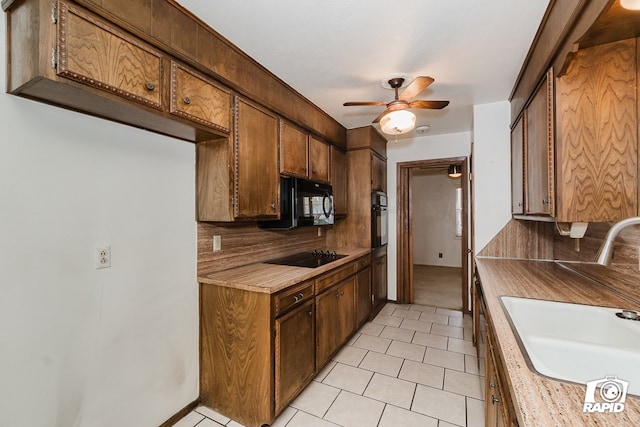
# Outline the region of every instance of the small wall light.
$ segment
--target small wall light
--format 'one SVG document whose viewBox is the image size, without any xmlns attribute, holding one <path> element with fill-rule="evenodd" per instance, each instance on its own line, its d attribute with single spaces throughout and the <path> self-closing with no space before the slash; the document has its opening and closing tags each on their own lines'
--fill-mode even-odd
<svg viewBox="0 0 640 427">
<path fill-rule="evenodd" d="M 461 165 L 457 164 L 455 165 L 450 165 L 448 168 L 448 176 L 451 178 L 458 178 L 462 175 Z"/>
<path fill-rule="evenodd" d="M 380 121 L 381 130 L 386 134 L 395 135 L 403 134 L 409 132 L 414 128 L 416 120 L 416 115 L 407 110 L 396 110 L 385 115 Z"/>
</svg>

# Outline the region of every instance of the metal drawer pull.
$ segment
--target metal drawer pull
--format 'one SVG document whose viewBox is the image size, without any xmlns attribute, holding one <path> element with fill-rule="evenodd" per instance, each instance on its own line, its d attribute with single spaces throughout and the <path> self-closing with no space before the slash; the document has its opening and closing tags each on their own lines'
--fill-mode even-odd
<svg viewBox="0 0 640 427">
<path fill-rule="evenodd" d="M 183 100 L 184 104 L 185 104 L 189 105 L 191 102 L 190 98 L 188 97 L 184 97 Z"/>
<path fill-rule="evenodd" d="M 499 399 L 492 395 L 491 398 L 492 405 L 493 404 L 495 404 L 500 402 L 500 399 Z"/>
<path fill-rule="evenodd" d="M 152 91 L 156 88 L 155 87 L 154 83 L 150 82 L 147 82 L 145 86 L 147 90 Z"/>
<path fill-rule="evenodd" d="M 304 298 L 304 293 L 300 293 L 298 294 L 293 296 L 294 303 L 298 303 L 300 301 Z"/>
<path fill-rule="evenodd" d="M 489 387 L 492 388 L 496 388 L 497 386 L 497 384 L 493 383 L 489 383 Z"/>
</svg>

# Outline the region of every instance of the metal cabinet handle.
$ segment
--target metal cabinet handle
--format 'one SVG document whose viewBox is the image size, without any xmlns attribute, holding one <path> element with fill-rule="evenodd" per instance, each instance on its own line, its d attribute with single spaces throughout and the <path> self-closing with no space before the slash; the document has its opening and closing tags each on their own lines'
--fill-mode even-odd
<svg viewBox="0 0 640 427">
<path fill-rule="evenodd" d="M 313 315 L 313 311 L 309 311 L 308 313 L 308 317 L 309 315 L 310 317 Z"/>
<path fill-rule="evenodd" d="M 155 87 L 154 83 L 150 82 L 147 82 L 145 86 L 147 90 L 152 91 L 156 88 Z"/>
<path fill-rule="evenodd" d="M 544 205 L 548 205 L 549 204 L 549 200 L 547 199 L 543 199 L 542 202 Z"/>
<path fill-rule="evenodd" d="M 344 295 L 344 291 L 341 291 L 340 295 Z"/>
<path fill-rule="evenodd" d="M 499 399 L 492 395 L 491 398 L 492 405 L 493 404 L 495 404 L 500 402 L 500 399 Z"/>
<path fill-rule="evenodd" d="M 489 387 L 492 388 L 497 388 L 497 384 L 493 383 L 489 383 Z"/>
<path fill-rule="evenodd" d="M 276 209 L 276 205 L 277 204 L 273 203 L 269 206 L 271 206 L 271 208 L 275 210 Z"/>
<path fill-rule="evenodd" d="M 300 301 L 300 299 L 298 295 L 294 295 L 293 297 L 294 303 L 296 303 Z"/>
<path fill-rule="evenodd" d="M 184 104 L 189 105 L 191 102 L 190 98 L 188 97 L 184 97 L 183 100 Z"/>
</svg>

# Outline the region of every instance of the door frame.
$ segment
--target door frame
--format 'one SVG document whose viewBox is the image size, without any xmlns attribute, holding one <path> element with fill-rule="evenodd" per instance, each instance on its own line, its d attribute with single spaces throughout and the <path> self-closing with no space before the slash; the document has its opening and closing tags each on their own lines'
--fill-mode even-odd
<svg viewBox="0 0 640 427">
<path fill-rule="evenodd" d="M 470 289 L 469 268 L 469 259 L 472 255 L 469 236 L 469 195 L 470 189 L 469 156 L 403 162 L 397 164 L 397 259 L 397 303 L 413 303 L 414 299 L 413 272 L 413 219 L 412 215 L 413 169 L 420 168 L 439 167 L 451 165 L 462 165 L 461 183 L 463 204 L 462 209 L 462 218 L 463 224 L 461 242 L 461 249 L 462 271 L 461 275 L 462 301 L 463 312 L 470 313 L 470 307 L 468 294 Z"/>
</svg>

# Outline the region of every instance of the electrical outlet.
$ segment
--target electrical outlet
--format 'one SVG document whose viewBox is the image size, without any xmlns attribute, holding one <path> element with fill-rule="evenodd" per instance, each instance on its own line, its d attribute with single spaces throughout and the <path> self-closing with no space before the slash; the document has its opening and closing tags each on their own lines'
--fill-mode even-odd
<svg viewBox="0 0 640 427">
<path fill-rule="evenodd" d="M 438 253 L 438 258 L 443 258 L 443 253 L 441 252 Z"/>
<path fill-rule="evenodd" d="M 213 251 L 220 251 L 221 249 L 221 236 L 219 235 L 214 235 L 213 238 Z"/>
<path fill-rule="evenodd" d="M 105 247 L 97 248 L 95 256 L 95 268 L 98 269 L 107 268 L 111 267 L 111 249 L 109 245 Z"/>
</svg>

